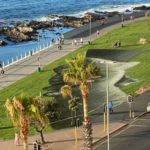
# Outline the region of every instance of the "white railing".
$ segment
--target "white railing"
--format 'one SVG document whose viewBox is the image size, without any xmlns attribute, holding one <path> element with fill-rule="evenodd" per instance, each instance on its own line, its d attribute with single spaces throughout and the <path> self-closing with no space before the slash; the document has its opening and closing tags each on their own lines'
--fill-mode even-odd
<svg viewBox="0 0 150 150">
<path fill-rule="evenodd" d="M 38 49 L 38 47 L 32 50 L 27 51 L 29 52 L 24 52 L 26 53 L 19 55 L 21 56 L 16 56 L 15 58 L 11 58 L 11 59 L 4 62 L 2 62 L 3 69 L 4 68 L 5 68 L 14 64 L 27 58 L 32 57 L 32 55 L 34 55 L 42 51 L 46 50 L 46 49 L 51 47 L 52 45 L 57 44 L 57 40 L 54 44 L 50 43 L 48 43 L 42 46 L 40 45 Z"/>
</svg>

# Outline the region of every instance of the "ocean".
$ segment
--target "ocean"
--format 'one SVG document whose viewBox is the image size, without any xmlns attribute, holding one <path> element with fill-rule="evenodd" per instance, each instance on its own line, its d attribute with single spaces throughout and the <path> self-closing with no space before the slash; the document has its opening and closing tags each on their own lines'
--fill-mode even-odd
<svg viewBox="0 0 150 150">
<path fill-rule="evenodd" d="M 43 17 L 49 15 L 68 15 L 81 16 L 85 14 L 87 12 L 94 12 L 95 10 L 100 11 L 124 11 L 127 9 L 131 9 L 136 6 L 142 5 L 146 5 L 150 6 L 150 0 L 42 0 L 0 0 L 0 26 L 2 22 L 8 24 L 13 21 L 19 21 L 35 19 L 36 20 L 42 20 Z M 56 29 L 55 32 L 45 32 L 41 33 L 41 35 L 40 42 L 35 41 L 25 42 L 17 44 L 10 42 L 9 41 L 9 45 L 4 47 L 0 47 L 0 61 L 6 61 L 21 55 L 22 54 L 29 51 L 29 50 L 37 48 L 39 45 L 47 44 L 49 40 L 53 37 L 57 38 L 56 34 L 54 33 L 59 32 L 63 33 L 67 32 L 72 29 L 70 28 L 68 29 Z M 3 39 L 5 37 L 1 36 L 0 35 L 0 39 Z"/>
<path fill-rule="evenodd" d="M 38 19 L 42 17 L 43 16 L 50 14 L 60 14 L 69 15 L 67 14 L 74 15 L 81 15 L 86 12 L 89 11 L 99 10 L 100 11 L 110 11 L 117 10 L 122 11 L 126 9 L 129 9 L 135 6 L 145 4 L 149 5 L 150 4 L 150 0 L 0 0 L 0 20 L 6 21 L 11 20 L 18 20 L 23 19 L 21 20 L 29 19 L 33 19 L 37 18 Z"/>
</svg>

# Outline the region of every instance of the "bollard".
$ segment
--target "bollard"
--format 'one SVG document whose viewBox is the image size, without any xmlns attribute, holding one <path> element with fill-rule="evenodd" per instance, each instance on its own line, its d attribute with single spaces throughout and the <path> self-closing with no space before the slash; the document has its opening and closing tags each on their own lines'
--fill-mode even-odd
<svg viewBox="0 0 150 150">
<path fill-rule="evenodd" d="M 37 72 L 41 72 L 41 69 L 38 65 Z"/>
<path fill-rule="evenodd" d="M 30 55 L 31 57 L 33 53 L 31 49 L 30 51 Z"/>
<path fill-rule="evenodd" d="M 34 150 L 38 150 L 37 147 L 38 149 L 37 144 L 37 143 L 36 140 L 33 144 L 33 148 Z"/>
<path fill-rule="evenodd" d="M 132 118 L 135 118 L 135 112 L 133 110 L 132 114 Z"/>
<path fill-rule="evenodd" d="M 39 142 L 37 145 L 37 150 L 41 150 L 41 144 Z"/>
</svg>

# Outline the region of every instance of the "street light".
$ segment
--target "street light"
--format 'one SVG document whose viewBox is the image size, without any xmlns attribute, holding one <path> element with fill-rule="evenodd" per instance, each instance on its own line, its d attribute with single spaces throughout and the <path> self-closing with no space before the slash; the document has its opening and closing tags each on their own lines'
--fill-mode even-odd
<svg viewBox="0 0 150 150">
<path fill-rule="evenodd" d="M 38 65 L 37 71 L 40 72 L 41 70 L 40 57 L 40 51 L 37 57 Z M 39 46 L 39 33 L 38 35 L 38 48 Z"/>
<path fill-rule="evenodd" d="M 110 149 L 110 145 L 109 134 L 109 105 L 108 107 L 109 99 L 109 83 L 108 78 L 109 80 L 109 75 L 108 68 L 109 70 L 108 65 L 108 64 L 109 63 L 105 62 L 106 68 L 106 83 L 107 81 L 106 86 L 106 97 L 107 101 L 106 99 L 107 105 L 107 149 L 109 150 Z"/>
<path fill-rule="evenodd" d="M 110 141 L 109 130 L 110 132 L 109 127 L 109 64 L 115 63 L 112 61 L 101 59 L 95 59 L 97 60 L 101 63 L 105 64 L 106 72 L 106 99 L 107 113 L 107 150 L 110 150 Z"/>
<path fill-rule="evenodd" d="M 90 17 L 89 29 L 90 33 L 89 31 L 89 45 L 91 41 L 91 14 Z"/>
</svg>

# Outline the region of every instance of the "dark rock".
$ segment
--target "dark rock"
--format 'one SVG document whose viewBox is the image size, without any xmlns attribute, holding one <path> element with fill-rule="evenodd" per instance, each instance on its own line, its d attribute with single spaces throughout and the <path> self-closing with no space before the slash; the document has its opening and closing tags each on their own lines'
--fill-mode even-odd
<svg viewBox="0 0 150 150">
<path fill-rule="evenodd" d="M 46 29 L 56 27 L 62 27 L 63 25 L 58 23 L 46 21 L 42 22 L 44 21 L 37 21 L 33 20 L 29 22 L 28 26 L 37 30 L 38 29 Z"/>
<path fill-rule="evenodd" d="M 0 41 L 0 46 L 4 46 L 8 44 L 5 42 L 6 41 L 1 40 Z"/>
<path fill-rule="evenodd" d="M 118 11 L 114 11 L 112 12 L 108 12 L 108 17 L 113 17 L 119 15 L 119 12 Z"/>
<path fill-rule="evenodd" d="M 144 5 L 142 6 L 134 7 L 133 10 L 150 10 L 150 7 L 148 7 Z"/>
<path fill-rule="evenodd" d="M 133 12 L 128 9 L 126 9 L 125 12 Z"/>
<path fill-rule="evenodd" d="M 8 31 L 4 34 L 6 34 L 6 39 L 7 39 L 14 42 L 19 42 L 32 40 L 31 36 L 25 34 L 21 32 L 16 28 L 14 28 L 7 30 Z"/>
</svg>

